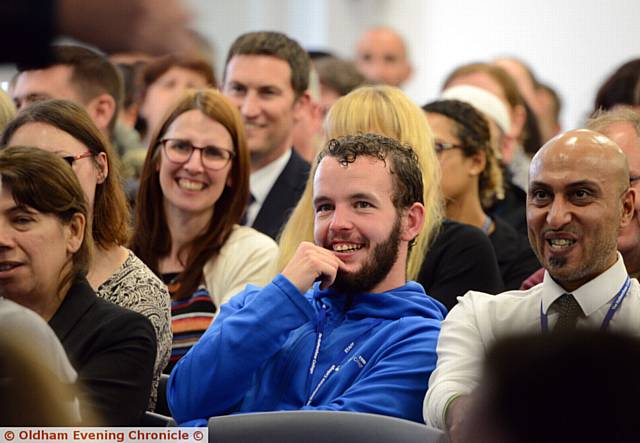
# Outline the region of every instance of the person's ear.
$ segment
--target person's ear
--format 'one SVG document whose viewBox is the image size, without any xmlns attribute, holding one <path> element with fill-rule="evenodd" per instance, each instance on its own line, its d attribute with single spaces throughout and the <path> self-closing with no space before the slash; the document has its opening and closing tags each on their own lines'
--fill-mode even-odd
<svg viewBox="0 0 640 443">
<path fill-rule="evenodd" d="M 95 156 L 95 160 L 97 169 L 97 184 L 101 184 L 104 183 L 109 173 L 107 155 L 105 152 L 101 152 Z"/>
<path fill-rule="evenodd" d="M 403 225 L 401 239 L 408 242 L 412 241 L 422 230 L 425 218 L 425 210 L 424 205 L 418 202 L 414 202 L 409 208 L 404 210 L 403 219 Z"/>
<path fill-rule="evenodd" d="M 80 213 L 74 213 L 71 219 L 65 227 L 66 242 L 67 252 L 71 255 L 77 252 L 82 245 L 84 238 L 84 232 L 86 221 L 85 217 Z"/>
<path fill-rule="evenodd" d="M 106 93 L 103 93 L 92 99 L 86 106 L 87 111 L 98 128 L 105 134 L 109 134 L 109 125 L 116 111 L 116 103 L 114 98 L 110 95 Z"/>
<path fill-rule="evenodd" d="M 626 227 L 630 223 L 633 218 L 635 214 L 636 200 L 640 197 L 634 188 L 629 188 L 622 194 L 621 199 L 621 211 L 620 228 Z"/>
<path fill-rule="evenodd" d="M 483 172 L 486 167 L 486 152 L 480 151 L 468 158 L 471 164 L 469 170 L 469 174 L 479 176 Z"/>
<path fill-rule="evenodd" d="M 303 113 L 306 112 L 311 103 L 311 99 L 309 91 L 307 90 L 299 97 L 297 99 L 294 103 L 293 108 L 293 116 L 294 124 L 300 120 Z"/>
</svg>

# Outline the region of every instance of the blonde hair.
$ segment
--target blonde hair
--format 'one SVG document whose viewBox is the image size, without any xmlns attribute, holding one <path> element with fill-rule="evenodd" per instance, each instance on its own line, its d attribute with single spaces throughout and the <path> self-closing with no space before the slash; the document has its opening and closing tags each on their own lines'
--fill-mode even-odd
<svg viewBox="0 0 640 443">
<path fill-rule="evenodd" d="M 347 135 L 367 132 L 378 133 L 414 147 L 422 173 L 424 186 L 425 223 L 421 233 L 416 239 L 408 260 L 407 279 L 416 279 L 428 250 L 430 242 L 439 227 L 443 217 L 442 202 L 440 191 L 440 170 L 433 144 L 433 137 L 422 110 L 399 89 L 394 87 L 378 85 L 362 87 L 339 99 L 331 108 L 325 122 L 325 131 L 328 139 Z M 301 241 L 313 241 L 313 176 L 310 174 L 303 194 L 279 237 L 280 254 L 278 269 L 282 270 L 291 259 Z"/>
<path fill-rule="evenodd" d="M 16 109 L 14 104 L 10 97 L 6 93 L 0 89 L 0 132 L 2 131 L 9 121 L 10 121 L 15 117 L 16 113 Z"/>
</svg>

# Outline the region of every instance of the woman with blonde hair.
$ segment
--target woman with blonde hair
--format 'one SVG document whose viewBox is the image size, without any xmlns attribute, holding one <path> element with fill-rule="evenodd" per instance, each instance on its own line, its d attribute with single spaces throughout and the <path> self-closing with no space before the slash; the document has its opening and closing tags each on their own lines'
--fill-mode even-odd
<svg viewBox="0 0 640 443">
<path fill-rule="evenodd" d="M 414 147 L 422 170 L 424 185 L 425 222 L 422 233 L 416 239 L 408 260 L 407 278 L 424 284 L 426 292 L 450 307 L 455 303 L 455 296 L 461 295 L 469 289 L 475 289 L 496 292 L 502 287 L 490 244 L 481 232 L 463 225 L 447 222 L 440 230 L 442 219 L 442 200 L 440 192 L 440 170 L 433 143 L 432 134 L 421 109 L 415 104 L 398 88 L 377 85 L 359 88 L 338 100 L 331 108 L 325 121 L 325 132 L 328 139 L 356 133 L 372 132 L 391 137 Z M 289 261 L 301 241 L 313 241 L 313 177 L 309 177 L 305 190 L 283 231 L 280 238 L 280 253 L 279 270 Z M 472 268 L 477 268 L 480 272 L 472 272 L 479 277 L 475 280 L 467 276 Z"/>
</svg>

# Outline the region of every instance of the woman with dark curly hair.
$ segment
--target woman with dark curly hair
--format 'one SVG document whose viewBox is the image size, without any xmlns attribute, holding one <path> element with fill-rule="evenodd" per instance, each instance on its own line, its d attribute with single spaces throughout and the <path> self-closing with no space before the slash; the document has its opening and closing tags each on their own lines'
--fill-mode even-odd
<svg viewBox="0 0 640 443">
<path fill-rule="evenodd" d="M 540 267 L 526 239 L 515 231 L 516 230 L 496 216 L 492 218 L 485 212 L 496 200 L 504 197 L 503 179 L 502 174 L 491 139 L 488 123 L 480 113 L 470 105 L 456 100 L 442 100 L 427 104 L 423 107 L 435 137 L 435 147 L 442 170 L 441 188 L 445 199 L 447 218 L 478 227 L 488 235 L 493 245 L 506 289 L 518 289 L 523 280 Z"/>
</svg>

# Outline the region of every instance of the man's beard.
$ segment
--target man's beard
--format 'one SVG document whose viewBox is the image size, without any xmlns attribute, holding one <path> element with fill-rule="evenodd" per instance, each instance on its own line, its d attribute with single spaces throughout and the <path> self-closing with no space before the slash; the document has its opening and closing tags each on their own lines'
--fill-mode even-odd
<svg viewBox="0 0 640 443">
<path fill-rule="evenodd" d="M 360 270 L 353 272 L 346 272 L 342 270 L 338 270 L 335 280 L 331 287 L 338 292 L 350 294 L 363 293 L 369 292 L 387 276 L 397 259 L 400 240 L 400 217 L 396 217 L 396 220 L 390 233 L 386 240 L 375 247 L 367 259 L 363 264 Z"/>
</svg>

